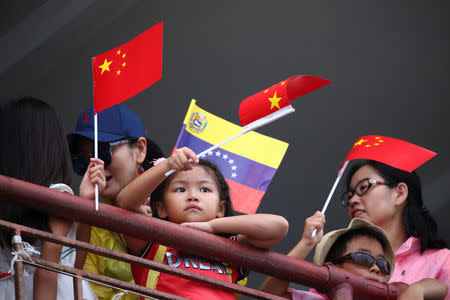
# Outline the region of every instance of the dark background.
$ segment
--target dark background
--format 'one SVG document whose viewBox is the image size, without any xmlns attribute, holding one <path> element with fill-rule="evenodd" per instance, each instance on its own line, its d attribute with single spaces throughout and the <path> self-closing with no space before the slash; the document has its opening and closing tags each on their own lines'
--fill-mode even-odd
<svg viewBox="0 0 450 300">
<path fill-rule="evenodd" d="M 417 169 L 423 180 L 425 203 L 437 220 L 443 237 L 450 243 L 450 222 L 448 216 L 450 207 L 449 34 L 449 1 L 182 1 L 175 1 L 11 0 L 0 2 L 0 80 L 1 104 L 13 97 L 29 95 L 41 98 L 51 104 L 61 116 L 68 132 L 73 130 L 77 116 L 93 103 L 91 58 L 126 42 L 162 20 L 164 24 L 163 63 L 163 79 L 123 104 L 140 114 L 151 138 L 155 140 L 169 153 L 175 142 L 191 98 L 195 98 L 199 107 L 237 124 L 239 103 L 245 98 L 271 85 L 296 74 L 313 75 L 329 79 L 332 84 L 292 102 L 296 112 L 257 131 L 290 143 L 287 153 L 264 198 L 258 211 L 283 215 L 290 223 L 289 235 L 272 250 L 286 254 L 301 237 L 305 218 L 321 208 L 331 188 L 340 165 L 356 139 L 361 136 L 375 134 L 402 139 L 435 151 L 439 155 Z M 345 226 L 349 221 L 346 211 L 338 205 L 338 197 L 334 197 L 328 209 L 326 231 Z M 253 273 L 249 280 L 249 287 L 258 288 L 265 276 Z M 73 184 L 76 189 L 80 179 L 76 177 Z M 340 184 L 335 194 L 343 192 Z"/>
</svg>

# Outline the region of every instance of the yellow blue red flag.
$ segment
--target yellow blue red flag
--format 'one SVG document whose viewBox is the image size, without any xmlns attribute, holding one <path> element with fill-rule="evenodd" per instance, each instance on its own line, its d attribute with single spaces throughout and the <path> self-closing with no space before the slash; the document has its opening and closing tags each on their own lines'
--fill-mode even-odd
<svg viewBox="0 0 450 300">
<path fill-rule="evenodd" d="M 230 188 L 230 195 L 234 211 L 250 214 L 255 213 L 275 173 L 281 162 L 288 147 L 288 143 L 251 131 L 237 138 L 206 154 L 202 158 L 208 160 L 217 165 L 224 176 Z M 241 132 L 241 127 L 216 116 L 202 109 L 195 104 L 196 100 L 192 100 L 176 143 L 175 148 L 187 147 L 193 150 L 197 154 Z"/>
</svg>

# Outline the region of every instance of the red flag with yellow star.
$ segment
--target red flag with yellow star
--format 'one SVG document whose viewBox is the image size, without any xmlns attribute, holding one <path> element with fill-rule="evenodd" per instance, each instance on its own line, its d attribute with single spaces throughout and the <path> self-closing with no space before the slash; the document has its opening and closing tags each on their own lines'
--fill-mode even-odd
<svg viewBox="0 0 450 300">
<path fill-rule="evenodd" d="M 411 172 L 436 155 L 436 153 L 416 145 L 402 140 L 388 137 L 373 135 L 368 135 L 357 139 L 345 160 L 344 163 L 353 159 L 369 159 L 378 161 L 399 169 L 409 172 Z"/>
<path fill-rule="evenodd" d="M 331 82 L 329 80 L 313 76 L 303 75 L 296 75 L 278 83 L 262 91 L 247 98 L 241 102 L 239 110 L 239 115 L 242 127 L 246 125 L 275 112 L 289 105 L 292 100 L 309 93 Z"/>
<path fill-rule="evenodd" d="M 163 23 L 160 22 L 154 26 L 125 44 L 92 58 L 94 89 L 94 103 L 95 113 L 124 101 L 135 95 L 153 84 L 162 77 L 162 51 Z"/>
</svg>

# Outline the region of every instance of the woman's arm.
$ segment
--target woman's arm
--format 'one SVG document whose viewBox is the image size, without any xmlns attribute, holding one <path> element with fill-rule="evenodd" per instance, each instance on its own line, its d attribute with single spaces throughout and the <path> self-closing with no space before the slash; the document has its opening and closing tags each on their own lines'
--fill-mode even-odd
<svg viewBox="0 0 450 300">
<path fill-rule="evenodd" d="M 305 220 L 304 231 L 301 240 L 297 244 L 287 255 L 299 259 L 304 260 L 315 246 L 322 238 L 323 234 L 323 230 L 325 222 L 325 216 L 321 212 L 317 211 L 314 215 L 310 217 Z M 269 276 L 265 281 L 259 290 L 281 296 L 286 298 L 290 298 L 290 295 L 287 291 L 290 282 L 288 281 Z M 314 229 L 317 229 L 317 233 L 315 237 L 312 237 L 312 233 Z"/>
<path fill-rule="evenodd" d="M 57 273 L 55 272 L 46 270 L 42 268 L 37 268 L 34 274 L 33 283 L 33 299 L 40 300 L 56 299 L 57 295 Z M 58 263 L 60 262 L 60 257 L 62 249 L 62 245 L 55 244 L 50 242 L 44 241 L 42 245 L 40 258 L 51 262 Z M 49 217 L 49 225 L 53 234 L 63 236 L 67 235 L 72 225 L 72 221 L 62 219 L 54 217 Z"/>
<path fill-rule="evenodd" d="M 419 281 L 408 286 L 404 291 L 399 297 L 398 300 L 440 300 L 444 299 L 447 294 L 448 290 L 447 286 L 442 280 L 426 278 Z"/>
</svg>

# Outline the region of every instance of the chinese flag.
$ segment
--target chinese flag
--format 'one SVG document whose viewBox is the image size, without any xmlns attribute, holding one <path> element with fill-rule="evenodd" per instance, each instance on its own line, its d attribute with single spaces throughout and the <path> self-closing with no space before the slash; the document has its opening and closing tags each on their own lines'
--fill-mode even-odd
<svg viewBox="0 0 450 300">
<path fill-rule="evenodd" d="M 132 40 L 118 47 L 92 58 L 94 89 L 94 107 L 96 113 L 126 100 L 152 85 L 162 77 L 162 49 L 163 23 L 160 22 Z"/>
<path fill-rule="evenodd" d="M 331 82 L 331 81 L 317 77 L 304 75 L 297 75 L 287 79 L 245 99 L 241 103 L 239 109 L 239 115 L 242 127 L 246 125 L 275 112 L 280 109 L 289 105 L 292 100 L 309 93 Z"/>
<path fill-rule="evenodd" d="M 344 162 L 354 159 L 369 159 L 378 161 L 399 169 L 409 172 L 411 172 L 436 155 L 436 153 L 408 142 L 393 138 L 374 135 L 368 135 L 360 138 L 355 142 Z"/>
</svg>

